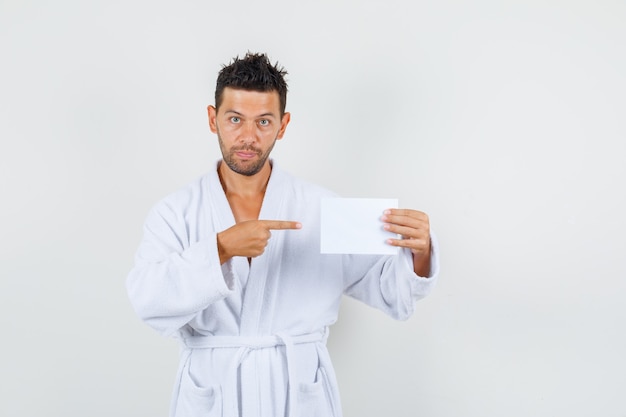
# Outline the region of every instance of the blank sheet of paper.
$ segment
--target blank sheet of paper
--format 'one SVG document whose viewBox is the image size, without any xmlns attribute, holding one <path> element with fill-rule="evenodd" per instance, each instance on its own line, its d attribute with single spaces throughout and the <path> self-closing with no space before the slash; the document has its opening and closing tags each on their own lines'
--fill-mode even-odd
<svg viewBox="0 0 626 417">
<path fill-rule="evenodd" d="M 386 209 L 398 207 L 398 199 L 352 198 L 326 198 L 321 200 L 321 253 L 328 254 L 370 254 L 393 255 L 398 254 L 398 248 L 387 244 L 386 239 L 395 238 L 399 236 L 383 229 L 384 224 L 380 219 Z"/>
</svg>

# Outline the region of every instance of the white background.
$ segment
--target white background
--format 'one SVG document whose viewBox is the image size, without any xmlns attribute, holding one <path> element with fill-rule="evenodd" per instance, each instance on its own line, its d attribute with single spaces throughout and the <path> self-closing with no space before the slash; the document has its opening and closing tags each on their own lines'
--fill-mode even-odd
<svg viewBox="0 0 626 417">
<path fill-rule="evenodd" d="M 330 340 L 347 417 L 408 416 L 440 417 L 626 416 L 626 239 L 626 154 L 626 4 L 623 0 L 463 1 L 444 0 L 211 2 L 207 1 L 0 1 L 0 184 L 1 188 L 0 323 L 3 332 L 0 365 L 0 416 L 166 416 L 178 357 L 176 342 L 159 336 L 133 315 L 124 287 L 148 208 L 163 196 L 203 174 L 219 155 L 215 137 L 208 130 L 204 108 L 213 102 L 214 81 L 221 64 L 248 50 L 266 52 L 289 70 L 291 125 L 273 154 L 282 167 L 349 197 L 399 197 L 400 205 L 428 211 L 441 242 L 442 272 L 438 287 L 405 323 L 346 299 Z"/>
</svg>

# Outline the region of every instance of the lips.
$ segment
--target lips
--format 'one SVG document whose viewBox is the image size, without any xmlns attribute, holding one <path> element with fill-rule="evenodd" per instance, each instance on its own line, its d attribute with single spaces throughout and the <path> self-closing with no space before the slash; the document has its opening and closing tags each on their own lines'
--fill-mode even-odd
<svg viewBox="0 0 626 417">
<path fill-rule="evenodd" d="M 252 148 L 246 148 L 244 149 L 236 149 L 231 152 L 238 158 L 243 160 L 247 160 L 252 159 L 260 155 L 262 153 Z"/>
<path fill-rule="evenodd" d="M 235 154 L 238 158 L 246 160 L 255 158 L 258 154 L 256 152 L 246 151 L 236 151 Z"/>
</svg>

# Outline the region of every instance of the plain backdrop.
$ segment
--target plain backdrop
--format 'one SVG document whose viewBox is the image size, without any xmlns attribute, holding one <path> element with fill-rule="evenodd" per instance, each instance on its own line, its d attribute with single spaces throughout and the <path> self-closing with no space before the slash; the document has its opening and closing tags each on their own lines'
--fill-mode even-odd
<svg viewBox="0 0 626 417">
<path fill-rule="evenodd" d="M 178 358 L 176 342 L 160 337 L 134 315 L 124 289 L 147 211 L 157 200 L 203 174 L 219 156 L 216 138 L 208 130 L 205 109 L 213 100 L 215 78 L 222 64 L 249 51 L 265 52 L 289 71 L 291 125 L 273 153 L 277 162 L 296 175 L 332 189 L 346 197 L 398 198 L 401 206 L 427 211 L 441 243 L 442 270 L 439 284 L 408 321 L 398 322 L 347 298 L 328 344 L 338 373 L 345 417 L 404 416 L 439 417 L 626 416 L 626 239 L 626 4 L 623 0 L 463 1 L 237 1 L 0 1 L 0 184 L 1 188 L 0 315 L 0 416 L 166 416 Z"/>
</svg>

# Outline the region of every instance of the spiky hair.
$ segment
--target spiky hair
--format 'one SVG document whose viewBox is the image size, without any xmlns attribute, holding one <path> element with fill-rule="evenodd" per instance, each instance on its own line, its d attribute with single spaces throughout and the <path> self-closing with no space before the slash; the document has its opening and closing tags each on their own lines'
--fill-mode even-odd
<svg viewBox="0 0 626 417">
<path fill-rule="evenodd" d="M 229 65 L 224 65 L 218 75 L 215 93 L 215 105 L 218 110 L 222 102 L 223 92 L 226 87 L 261 92 L 277 91 L 280 101 L 280 107 L 281 115 L 284 114 L 286 106 L 286 98 L 288 87 L 284 77 L 288 72 L 276 62 L 273 66 L 266 54 L 248 52 L 244 58 L 235 57 Z"/>
</svg>

